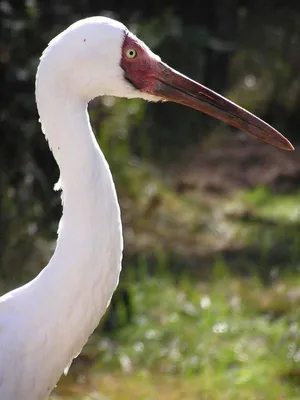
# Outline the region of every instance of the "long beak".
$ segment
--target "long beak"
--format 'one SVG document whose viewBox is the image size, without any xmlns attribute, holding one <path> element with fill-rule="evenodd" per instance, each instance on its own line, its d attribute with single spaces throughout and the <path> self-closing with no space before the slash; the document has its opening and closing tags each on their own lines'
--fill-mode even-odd
<svg viewBox="0 0 300 400">
<path fill-rule="evenodd" d="M 176 102 L 195 109 L 210 115 L 254 136 L 272 145 L 285 150 L 294 150 L 293 145 L 280 133 L 272 127 L 254 115 L 213 91 L 181 74 L 164 63 L 160 62 L 156 79 L 155 87 L 152 87 L 151 93 L 168 101 Z"/>
</svg>

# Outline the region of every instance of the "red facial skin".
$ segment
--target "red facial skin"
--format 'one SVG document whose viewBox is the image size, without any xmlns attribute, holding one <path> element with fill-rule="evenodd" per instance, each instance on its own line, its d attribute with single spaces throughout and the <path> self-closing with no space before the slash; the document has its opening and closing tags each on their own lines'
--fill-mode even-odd
<svg viewBox="0 0 300 400">
<path fill-rule="evenodd" d="M 159 75 L 159 57 L 155 56 L 143 42 L 138 40 L 136 37 L 129 32 L 125 37 L 123 44 L 122 51 L 121 66 L 124 71 L 126 79 L 137 89 L 147 93 L 153 94 L 157 83 L 157 78 Z M 136 58 L 131 59 L 126 56 L 126 51 L 133 49 L 137 52 Z"/>
<path fill-rule="evenodd" d="M 203 112 L 223 121 L 256 137 L 272 145 L 285 150 L 294 150 L 292 144 L 282 135 L 272 127 L 257 117 L 223 97 L 202 85 L 181 74 L 162 62 L 159 57 L 152 53 L 143 42 L 139 41 L 135 36 L 128 32 L 125 37 L 122 48 L 122 56 L 120 65 L 124 71 L 124 77 L 137 89 L 141 91 L 158 97 L 164 100 L 176 102 Z M 137 54 L 135 58 L 130 58 L 125 54 L 129 50 L 135 50 Z"/>
</svg>

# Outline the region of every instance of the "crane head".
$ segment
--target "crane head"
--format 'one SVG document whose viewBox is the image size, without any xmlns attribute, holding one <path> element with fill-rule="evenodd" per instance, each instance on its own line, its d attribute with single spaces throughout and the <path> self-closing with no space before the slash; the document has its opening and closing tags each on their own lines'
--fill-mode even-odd
<svg viewBox="0 0 300 400">
<path fill-rule="evenodd" d="M 141 98 L 152 101 L 170 101 L 182 104 L 210 115 L 250 134 L 268 143 L 285 150 L 295 150 L 291 143 L 275 129 L 254 115 L 213 91 L 178 72 L 167 65 L 121 23 L 112 19 L 104 17 L 91 17 L 76 22 L 52 40 L 43 54 L 39 68 L 46 70 L 45 76 L 59 87 L 59 92 L 64 92 L 65 87 L 86 102 L 99 95 L 108 95 L 131 98 Z"/>
</svg>

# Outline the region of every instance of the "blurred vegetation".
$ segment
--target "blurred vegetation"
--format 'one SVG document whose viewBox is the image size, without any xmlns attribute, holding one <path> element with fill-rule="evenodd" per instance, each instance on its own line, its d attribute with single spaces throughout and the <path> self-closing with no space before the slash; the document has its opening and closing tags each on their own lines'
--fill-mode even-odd
<svg viewBox="0 0 300 400">
<path fill-rule="evenodd" d="M 258 277 L 238 278 L 231 274 L 221 261 L 214 265 L 212 277 L 206 282 L 193 283 L 189 277 L 181 276 L 178 283 L 164 273 L 158 280 L 155 276 L 145 281 L 137 281 L 131 273 L 128 285 L 133 301 L 135 315 L 133 323 L 106 337 L 95 335 L 80 360 L 75 361 L 71 374 L 63 379 L 54 399 L 133 399 L 211 399 L 216 400 L 253 399 L 298 399 L 300 394 L 299 381 L 299 300 L 299 279 L 289 278 L 279 281 L 274 278 L 272 286 L 266 288 Z M 85 368 L 93 359 L 93 368 Z"/>
<path fill-rule="evenodd" d="M 112 170 L 122 210 L 125 240 L 124 268 L 119 288 L 109 311 L 81 357 L 75 361 L 70 373 L 62 382 L 54 398 L 103 399 L 299 399 L 299 296 L 300 230 L 299 153 L 287 154 L 259 143 L 195 111 L 172 104 L 147 104 L 139 100 L 126 100 L 104 97 L 91 102 L 89 109 L 95 134 Z M 0 44 L 1 95 L 0 100 L 0 288 L 3 292 L 31 278 L 47 263 L 55 242 L 57 225 L 61 212 L 60 197 L 52 188 L 58 177 L 58 170 L 41 132 L 34 97 L 34 80 L 39 57 L 50 39 L 74 21 L 92 15 L 107 15 L 120 19 L 168 63 L 182 72 L 218 91 L 266 120 L 297 144 L 300 121 L 300 3 L 296 1 L 256 0 L 213 0 L 207 3 L 168 1 L 158 3 L 145 1 L 138 5 L 132 2 L 79 0 L 69 1 L 5 0 L 0 2 L 1 33 Z"/>
</svg>

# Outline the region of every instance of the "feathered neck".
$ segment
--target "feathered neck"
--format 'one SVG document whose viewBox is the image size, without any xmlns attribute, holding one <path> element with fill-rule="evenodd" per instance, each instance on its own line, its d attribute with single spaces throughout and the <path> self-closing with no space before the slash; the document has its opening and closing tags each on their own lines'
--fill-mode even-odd
<svg viewBox="0 0 300 400">
<path fill-rule="evenodd" d="M 74 94 L 67 86 L 59 85 L 50 79 L 46 69 L 39 67 L 36 84 L 36 98 L 43 130 L 60 170 L 60 180 L 63 193 L 63 215 L 59 225 L 59 234 L 55 252 L 49 263 L 28 287 L 39 307 L 35 307 L 36 319 L 45 317 L 43 328 L 52 348 L 59 350 L 52 357 L 52 365 L 42 365 L 48 372 L 51 384 L 55 385 L 62 372 L 78 354 L 97 325 L 106 308 L 117 285 L 121 268 L 121 262 L 123 245 L 120 213 L 114 185 L 108 165 L 98 145 L 92 132 L 87 111 L 87 104 Z"/>
</svg>

